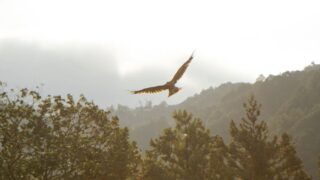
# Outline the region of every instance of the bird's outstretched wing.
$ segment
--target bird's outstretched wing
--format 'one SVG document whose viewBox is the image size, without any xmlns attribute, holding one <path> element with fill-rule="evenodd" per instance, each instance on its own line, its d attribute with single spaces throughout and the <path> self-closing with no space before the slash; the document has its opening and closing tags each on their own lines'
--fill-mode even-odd
<svg viewBox="0 0 320 180">
<path fill-rule="evenodd" d="M 167 89 L 169 88 L 165 85 L 160 85 L 162 86 L 157 86 L 141 89 L 143 90 L 131 91 L 133 94 L 151 93 L 157 93 Z"/>
<path fill-rule="evenodd" d="M 171 81 L 172 82 L 175 84 L 182 76 L 188 67 L 189 64 L 193 58 L 194 51 L 189 58 L 178 70 L 175 74 Z"/>
</svg>

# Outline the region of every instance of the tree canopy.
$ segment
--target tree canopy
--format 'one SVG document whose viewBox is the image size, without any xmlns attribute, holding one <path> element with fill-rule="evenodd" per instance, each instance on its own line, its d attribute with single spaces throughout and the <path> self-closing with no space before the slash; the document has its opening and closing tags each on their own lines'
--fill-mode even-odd
<svg viewBox="0 0 320 180">
<path fill-rule="evenodd" d="M 190 180 L 205 179 L 225 179 L 231 174 L 228 174 L 224 156 L 227 148 L 224 143 L 221 137 L 217 136 L 212 137 L 208 129 L 205 128 L 200 119 L 194 118 L 190 114 L 185 111 L 179 111 L 174 113 L 173 117 L 176 123 L 176 127 L 165 129 L 160 137 L 150 141 L 151 149 L 146 152 L 144 176 L 145 179 L 186 179 Z"/>
<path fill-rule="evenodd" d="M 0 97 L 0 179 L 124 179 L 137 176 L 140 157 L 136 144 L 128 140 L 128 128 L 119 128 L 119 121 L 117 117 L 110 117 L 108 112 L 101 109 L 92 102 L 87 101 L 85 97 L 81 96 L 76 102 L 70 94 L 65 100 L 60 96 L 41 98 L 40 94 L 35 91 L 31 91 L 27 89 L 22 89 L 18 92 L 10 91 L 2 91 Z"/>
</svg>

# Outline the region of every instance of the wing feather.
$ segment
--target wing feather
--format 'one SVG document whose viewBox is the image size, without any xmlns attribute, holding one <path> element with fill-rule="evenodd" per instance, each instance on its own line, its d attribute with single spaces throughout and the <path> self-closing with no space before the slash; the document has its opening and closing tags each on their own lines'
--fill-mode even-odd
<svg viewBox="0 0 320 180">
<path fill-rule="evenodd" d="M 171 81 L 172 82 L 175 84 L 182 76 L 188 67 L 190 63 L 193 58 L 194 51 L 189 58 L 178 70 L 175 74 Z"/>
<path fill-rule="evenodd" d="M 157 93 L 165 90 L 169 88 L 165 85 L 160 85 L 162 86 L 157 86 L 141 89 L 143 90 L 131 91 L 133 94 L 151 93 Z"/>
</svg>

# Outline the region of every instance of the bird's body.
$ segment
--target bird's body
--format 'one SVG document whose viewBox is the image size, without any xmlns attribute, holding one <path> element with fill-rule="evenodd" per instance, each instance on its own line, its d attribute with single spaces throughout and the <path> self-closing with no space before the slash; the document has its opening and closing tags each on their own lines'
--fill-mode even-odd
<svg viewBox="0 0 320 180">
<path fill-rule="evenodd" d="M 175 85 L 177 82 L 182 76 L 186 70 L 189 64 L 193 58 L 193 52 L 192 54 L 189 58 L 178 70 L 174 76 L 171 81 L 169 81 L 165 84 L 163 85 L 146 88 L 140 90 L 134 91 L 131 92 L 134 94 L 151 93 L 157 93 L 165 90 L 169 90 L 169 94 L 168 97 L 169 97 L 178 92 L 181 88 L 176 87 Z"/>
</svg>

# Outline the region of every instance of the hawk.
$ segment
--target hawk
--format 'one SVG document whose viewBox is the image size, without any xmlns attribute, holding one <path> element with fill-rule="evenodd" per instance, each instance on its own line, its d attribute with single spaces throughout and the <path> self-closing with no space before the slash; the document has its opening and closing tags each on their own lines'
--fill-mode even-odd
<svg viewBox="0 0 320 180">
<path fill-rule="evenodd" d="M 135 91 L 130 91 L 134 94 L 152 93 L 157 93 L 165 90 L 169 90 L 169 92 L 168 97 L 169 97 L 178 92 L 181 88 L 175 86 L 175 85 L 177 82 L 182 76 L 188 67 L 188 66 L 193 58 L 194 51 L 189 58 L 178 70 L 175 74 L 171 81 L 169 81 L 163 85 L 156 86 L 150 87 Z"/>
</svg>

